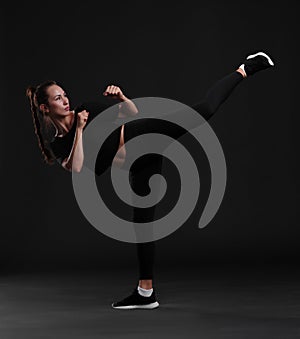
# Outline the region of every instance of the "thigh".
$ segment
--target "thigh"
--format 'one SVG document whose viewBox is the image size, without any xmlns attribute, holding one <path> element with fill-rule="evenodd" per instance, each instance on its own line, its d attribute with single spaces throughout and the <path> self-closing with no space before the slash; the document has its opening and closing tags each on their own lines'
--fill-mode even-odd
<svg viewBox="0 0 300 339">
<path fill-rule="evenodd" d="M 132 190 L 136 195 L 133 195 L 132 200 L 133 206 L 137 206 L 136 203 L 136 196 L 145 197 L 150 194 L 154 201 L 157 197 L 157 194 L 159 190 L 160 181 L 159 179 L 152 182 L 151 188 L 150 188 L 149 184 L 149 180 L 151 176 L 157 174 L 161 174 L 162 165 L 162 161 L 160 157 L 156 155 L 150 155 L 138 163 L 133 165 L 130 171 L 129 177 L 130 183 Z M 133 213 L 133 222 L 152 222 L 155 212 L 155 204 L 153 207 L 143 208 L 135 207 Z M 153 191 L 151 191 L 152 187 Z"/>
</svg>

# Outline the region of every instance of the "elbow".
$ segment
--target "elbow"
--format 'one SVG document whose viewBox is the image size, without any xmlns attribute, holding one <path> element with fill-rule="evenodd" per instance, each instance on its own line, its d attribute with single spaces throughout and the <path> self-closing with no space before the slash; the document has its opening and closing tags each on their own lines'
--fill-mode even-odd
<svg viewBox="0 0 300 339">
<path fill-rule="evenodd" d="M 63 167 L 63 168 L 69 172 L 73 172 L 78 173 L 81 171 L 82 167 L 83 166 L 76 166 L 72 165 L 74 166 L 68 164 L 64 164 Z"/>
<path fill-rule="evenodd" d="M 83 167 L 83 158 L 82 161 L 81 161 L 77 164 L 73 164 L 72 169 L 75 173 L 80 173 Z"/>
<path fill-rule="evenodd" d="M 83 158 L 82 161 L 74 161 L 76 162 L 69 160 L 65 159 L 62 164 L 63 168 L 70 172 L 74 172 L 77 173 L 81 172 L 83 165 Z"/>
<path fill-rule="evenodd" d="M 73 170 L 72 171 L 76 173 L 80 173 L 82 168 L 76 167 L 71 169 Z"/>
<path fill-rule="evenodd" d="M 80 173 L 82 169 L 83 166 L 81 165 L 74 165 L 76 166 L 72 166 L 71 172 L 72 171 L 76 173 Z"/>
<path fill-rule="evenodd" d="M 136 109 L 132 109 L 134 110 L 131 110 L 127 112 L 127 116 L 131 117 L 137 115 L 139 111 Z"/>
</svg>

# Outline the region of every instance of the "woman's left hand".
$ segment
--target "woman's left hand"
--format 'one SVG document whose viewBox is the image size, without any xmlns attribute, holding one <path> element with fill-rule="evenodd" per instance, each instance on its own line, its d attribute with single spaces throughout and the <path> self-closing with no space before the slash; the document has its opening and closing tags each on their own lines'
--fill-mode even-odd
<svg viewBox="0 0 300 339">
<path fill-rule="evenodd" d="M 127 99 L 120 88 L 120 87 L 113 85 L 109 85 L 103 93 L 104 96 L 108 96 L 114 99 L 119 99 L 121 101 L 125 101 Z"/>
</svg>

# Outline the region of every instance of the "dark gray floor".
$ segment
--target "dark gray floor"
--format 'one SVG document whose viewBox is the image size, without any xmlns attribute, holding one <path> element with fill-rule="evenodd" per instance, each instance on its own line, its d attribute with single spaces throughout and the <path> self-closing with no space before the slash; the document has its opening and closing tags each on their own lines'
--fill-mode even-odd
<svg viewBox="0 0 300 339">
<path fill-rule="evenodd" d="M 62 272 L 5 274 L 0 277 L 1 302 L 0 307 L 0 339 L 73 338 L 194 338 L 266 339 L 270 338 L 291 339 L 300 338 L 300 276 L 295 267 L 291 268 L 262 267 L 258 268 L 201 268 L 197 269 L 187 269 L 179 274 L 170 268 L 168 272 L 160 272 L 156 280 L 157 293 L 161 305 L 159 309 L 150 311 L 117 311 L 110 307 L 111 302 L 127 295 L 133 288 L 133 273 L 127 272 L 118 275 L 105 270 L 101 272 L 87 271 Z"/>
</svg>

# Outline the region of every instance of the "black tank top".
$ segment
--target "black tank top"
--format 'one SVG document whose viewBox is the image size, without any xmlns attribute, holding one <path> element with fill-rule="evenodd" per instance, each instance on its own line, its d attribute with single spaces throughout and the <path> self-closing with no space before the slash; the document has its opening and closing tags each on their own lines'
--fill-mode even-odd
<svg viewBox="0 0 300 339">
<path fill-rule="evenodd" d="M 100 102 L 85 102 L 75 108 L 75 118 L 72 126 L 68 133 L 61 137 L 54 136 L 50 143 L 50 146 L 56 160 L 60 164 L 62 164 L 63 160 L 69 157 L 72 149 L 76 132 L 77 118 L 77 114 L 83 110 L 86 110 L 90 113 L 86 124 L 84 128 L 99 114 L 103 113 L 107 108 L 112 107 L 113 111 L 109 115 L 105 115 L 105 120 L 99 131 L 99 135 L 108 129 L 113 131 L 106 139 L 101 147 L 101 151 L 98 155 L 95 168 L 96 174 L 100 175 L 110 166 L 115 155 L 117 153 L 120 140 L 121 126 L 114 128 L 113 124 L 118 115 L 118 105 L 114 105 L 114 106 Z M 89 150 L 83 145 L 85 157 Z"/>
</svg>

